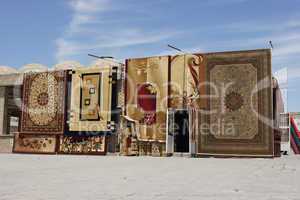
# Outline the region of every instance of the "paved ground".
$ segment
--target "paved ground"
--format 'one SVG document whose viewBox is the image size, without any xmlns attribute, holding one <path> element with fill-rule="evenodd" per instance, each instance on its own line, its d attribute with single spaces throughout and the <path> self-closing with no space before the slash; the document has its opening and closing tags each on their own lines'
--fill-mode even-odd
<svg viewBox="0 0 300 200">
<path fill-rule="evenodd" d="M 230 200 L 239 199 L 252 199 L 256 200 L 265 199 L 275 200 L 300 199 L 300 157 L 292 156 L 276 159 L 224 159 L 204 158 L 200 159 L 178 158 L 127 157 L 117 157 L 109 156 L 105 157 L 85 156 L 51 156 L 29 155 L 0 154 L 0 199 L 22 200 L 51 199 L 75 200 L 98 199 L 134 199 L 138 200 L 147 199 L 170 199 L 174 200 L 181 199 L 203 199 L 207 200 L 214 199 Z"/>
</svg>

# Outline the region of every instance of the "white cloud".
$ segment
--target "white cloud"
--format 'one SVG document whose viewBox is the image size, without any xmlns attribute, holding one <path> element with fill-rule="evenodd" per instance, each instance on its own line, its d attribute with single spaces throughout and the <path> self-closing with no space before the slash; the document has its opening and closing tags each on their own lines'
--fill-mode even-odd
<svg viewBox="0 0 300 200">
<path fill-rule="evenodd" d="M 56 44 L 58 48 L 57 55 L 56 55 L 58 60 L 62 60 L 66 57 L 73 55 L 77 55 L 86 52 L 99 49 L 116 48 L 129 47 L 129 46 L 145 44 L 149 44 L 158 42 L 180 34 L 180 32 L 168 31 L 150 32 L 150 33 L 139 30 L 141 31 L 126 29 L 128 30 L 121 30 L 116 34 L 112 34 L 108 37 L 99 38 L 94 40 L 93 39 L 93 43 L 89 42 L 84 43 L 66 39 L 62 38 L 57 39 Z"/>
<path fill-rule="evenodd" d="M 283 57 L 290 56 L 294 54 L 298 54 L 300 51 L 300 45 L 296 45 L 300 43 L 300 24 L 298 16 L 292 16 L 288 20 L 266 21 L 245 21 L 235 22 L 227 24 L 216 26 L 215 29 L 219 32 L 223 32 L 227 34 L 231 34 L 233 39 L 225 41 L 220 41 L 220 45 L 241 48 L 270 48 L 269 41 L 271 40 L 274 47 L 273 56 L 278 57 Z"/>
<path fill-rule="evenodd" d="M 81 29 L 81 26 L 85 24 L 90 24 L 94 22 L 95 22 L 95 17 L 91 16 L 92 15 L 81 14 L 78 14 L 74 15 L 71 22 L 70 23 L 69 27 L 66 32 L 70 35 L 73 34 L 81 32 L 84 29 Z"/>
<path fill-rule="evenodd" d="M 59 38 L 55 42 L 57 48 L 56 55 L 55 55 L 58 62 L 80 54 L 87 54 L 88 52 L 95 51 L 99 52 L 109 50 L 119 50 L 123 48 L 135 45 L 150 44 L 156 43 L 178 35 L 181 32 L 170 30 L 161 30 L 156 31 L 151 29 L 151 31 L 138 27 L 133 27 L 129 25 L 123 24 L 119 14 L 115 12 L 124 9 L 122 6 L 114 5 L 112 0 L 73 0 L 69 5 L 73 13 L 72 18 L 66 29 L 64 34 Z M 115 21 L 114 25 L 107 23 L 102 23 L 106 21 Z M 111 14 L 111 18 L 107 18 L 107 14 Z"/>
<path fill-rule="evenodd" d="M 71 1 L 70 1 L 69 5 L 73 13 L 71 22 L 70 23 L 66 30 L 66 34 L 70 35 L 74 34 L 79 33 L 85 29 L 81 27 L 88 24 L 92 24 L 98 21 L 97 17 L 97 13 L 102 12 L 108 11 L 112 9 L 110 5 L 110 1 L 108 0 L 73 0 Z"/>
<path fill-rule="evenodd" d="M 263 36 L 255 36 L 239 37 L 236 39 L 220 41 L 216 41 L 214 45 L 218 44 L 220 46 L 228 47 L 236 49 L 240 49 L 261 48 L 270 48 L 269 41 L 271 40 L 274 47 L 273 51 L 272 52 L 273 57 L 278 60 L 280 59 L 284 59 L 288 57 L 300 54 L 300 30 L 291 30 L 287 31 L 281 31 L 276 33 L 266 34 L 268 33 L 261 35 Z"/>
<path fill-rule="evenodd" d="M 180 48 L 183 52 L 184 53 L 188 53 L 186 54 L 192 53 L 190 54 L 195 53 L 201 53 L 206 52 L 203 49 L 203 47 L 196 46 L 194 47 L 187 47 L 189 48 L 181 47 L 177 47 Z M 167 47 L 167 43 L 166 46 L 164 47 L 166 47 L 164 51 L 163 51 L 158 54 L 162 56 L 165 55 L 174 55 L 181 54 L 181 53 L 173 49 Z"/>
<path fill-rule="evenodd" d="M 135 45 L 166 44 L 168 40 L 182 34 L 183 35 L 181 31 L 158 28 L 153 28 L 150 24 L 148 29 L 137 27 L 127 23 L 125 17 L 120 17 L 119 12 L 124 13 L 128 8 L 124 8 L 124 6 L 111 0 L 73 0 L 68 3 L 72 12 L 72 18 L 70 22 L 66 27 L 64 34 L 55 41 L 57 49 L 56 56 L 57 60 L 61 61 L 91 52 L 110 53 L 118 53 L 131 50 L 127 48 Z M 285 64 L 291 64 L 288 59 L 295 56 L 300 53 L 300 25 L 298 17 L 294 16 L 285 21 L 277 22 L 258 21 L 236 22 L 214 27 L 206 27 L 209 32 L 226 33 L 232 33 L 231 39 L 225 37 L 221 40 L 205 40 L 199 41 L 202 47 L 197 46 L 179 46 L 188 52 L 202 52 L 204 45 L 206 50 L 216 51 L 264 48 L 270 48 L 268 43 L 271 39 L 274 45 L 273 56 L 273 63 L 279 67 L 289 67 Z M 174 54 L 178 52 L 170 50 L 166 47 L 161 53 L 157 52 L 157 54 Z M 247 0 L 229 0 L 225 3 L 241 3 Z M 211 2 L 217 4 L 225 1 L 217 0 L 210 1 Z M 139 20 L 150 20 L 141 18 L 145 17 L 139 13 Z M 182 38 L 182 41 L 186 40 L 187 34 Z M 150 21 L 142 21 L 146 25 Z M 136 24 L 141 24 L 141 21 Z"/>
<path fill-rule="evenodd" d="M 280 22 L 276 21 L 246 21 L 236 22 L 218 26 L 215 28 L 228 32 L 248 33 L 269 32 L 273 32 L 284 31 L 288 29 L 295 29 L 300 27 L 300 23 L 298 19 L 292 19 Z"/>
<path fill-rule="evenodd" d="M 111 5 L 109 0 L 71 0 L 70 3 L 71 8 L 76 12 L 74 13 L 93 13 L 101 11 L 104 11 L 110 9 L 110 5 Z"/>
<path fill-rule="evenodd" d="M 67 26 L 64 33 L 63 33 L 62 37 L 58 38 L 55 42 L 57 49 L 55 57 L 56 57 L 57 61 L 61 61 L 65 60 L 67 56 L 79 54 L 83 50 L 87 48 L 86 45 L 79 42 L 74 41 L 73 37 L 75 37 L 85 32 L 89 32 L 90 28 L 86 26 L 93 24 L 100 20 L 98 14 L 105 11 L 109 11 L 111 8 L 110 4 L 110 0 L 71 0 L 68 4 L 71 10 L 72 14 L 72 18 L 70 22 Z"/>
</svg>

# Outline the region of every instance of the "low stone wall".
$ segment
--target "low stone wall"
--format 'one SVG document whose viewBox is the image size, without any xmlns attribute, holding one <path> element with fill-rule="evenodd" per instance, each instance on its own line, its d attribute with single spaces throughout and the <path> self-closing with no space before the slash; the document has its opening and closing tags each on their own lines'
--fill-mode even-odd
<svg viewBox="0 0 300 200">
<path fill-rule="evenodd" d="M 13 136 L 9 135 L 7 136 L 0 136 L 0 153 L 11 153 L 13 148 Z"/>
</svg>

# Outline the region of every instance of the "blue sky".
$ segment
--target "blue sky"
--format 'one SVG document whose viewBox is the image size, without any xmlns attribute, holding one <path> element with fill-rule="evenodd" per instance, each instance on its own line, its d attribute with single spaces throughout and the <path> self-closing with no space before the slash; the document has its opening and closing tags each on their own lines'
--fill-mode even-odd
<svg viewBox="0 0 300 200">
<path fill-rule="evenodd" d="M 40 63 L 49 67 L 64 60 L 76 60 L 83 64 L 88 64 L 93 60 L 86 54 L 91 53 L 99 55 L 112 55 L 119 59 L 164 54 L 174 54 L 175 52 L 167 48 L 166 44 L 173 44 L 189 52 L 207 52 L 254 49 L 259 48 L 269 48 L 268 41 L 272 39 L 274 46 L 272 62 L 274 74 L 284 83 L 284 74 L 288 68 L 288 111 L 300 111 L 298 103 L 300 96 L 300 68 L 299 64 L 300 52 L 300 0 L 191 0 L 187 1 L 177 0 L 155 0 L 151 1 L 131 0 L 44 0 L 28 0 L 24 1 L 14 0 L 2 0 L 0 6 L 0 65 L 4 65 L 19 68 L 28 63 Z M 281 85 L 286 88 L 286 83 Z"/>
</svg>

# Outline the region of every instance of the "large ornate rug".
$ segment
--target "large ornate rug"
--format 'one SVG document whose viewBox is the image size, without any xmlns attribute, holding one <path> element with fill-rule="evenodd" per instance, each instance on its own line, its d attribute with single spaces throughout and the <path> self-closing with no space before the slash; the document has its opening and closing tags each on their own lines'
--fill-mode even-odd
<svg viewBox="0 0 300 200">
<path fill-rule="evenodd" d="M 106 140 L 105 136 L 60 136 L 59 143 L 59 151 L 57 152 L 64 154 L 82 154 L 91 155 L 93 154 L 98 155 L 102 155 L 106 153 Z"/>
<path fill-rule="evenodd" d="M 22 134 L 16 133 L 14 139 L 13 153 L 29 153 L 48 154 L 53 154 L 56 152 L 56 148 L 57 142 L 56 135 L 40 135 Z"/>
<path fill-rule="evenodd" d="M 227 52 L 221 53 L 212 53 L 204 55 L 206 61 L 205 70 L 205 77 L 208 84 L 206 84 L 206 93 L 210 97 L 205 99 L 200 99 L 207 106 L 201 112 L 200 132 L 198 142 L 198 154 L 229 155 L 272 156 L 273 152 L 274 140 L 272 126 L 272 97 L 271 54 L 269 50 L 257 50 L 255 51 Z"/>
<path fill-rule="evenodd" d="M 167 56 L 163 57 L 157 57 L 134 59 L 130 59 L 126 61 L 126 75 L 127 73 L 125 88 L 125 111 L 127 116 L 138 122 L 138 128 L 139 132 L 138 139 L 147 141 L 148 140 L 165 141 L 166 137 L 166 114 L 168 107 L 168 100 L 169 86 L 168 84 L 170 76 L 169 71 L 170 57 Z"/>
<path fill-rule="evenodd" d="M 54 72 L 32 73 L 24 74 L 23 93 L 22 116 L 21 123 L 20 133 L 41 134 L 61 134 L 64 132 L 65 114 L 66 83 L 66 71 L 52 71 Z"/>
<path fill-rule="evenodd" d="M 91 132 L 108 131 L 112 130 L 112 101 L 112 89 L 113 85 L 112 76 L 113 73 L 111 67 L 106 67 L 100 68 L 92 67 L 90 68 L 78 68 L 72 72 L 71 106 L 70 122 L 69 127 L 70 131 L 86 131 Z"/>
</svg>

